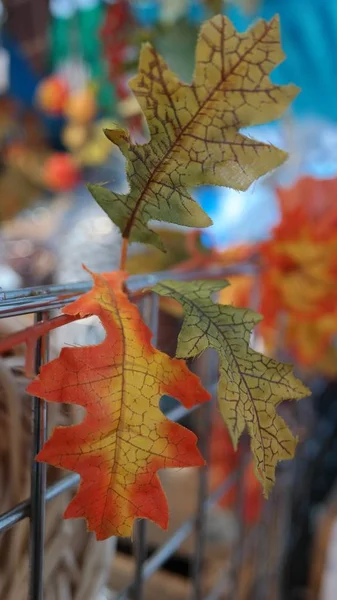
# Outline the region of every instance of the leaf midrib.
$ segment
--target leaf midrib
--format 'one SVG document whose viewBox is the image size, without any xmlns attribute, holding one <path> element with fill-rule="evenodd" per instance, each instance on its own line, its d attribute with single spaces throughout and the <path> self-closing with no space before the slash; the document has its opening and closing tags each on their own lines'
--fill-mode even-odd
<svg viewBox="0 0 337 600">
<path fill-rule="evenodd" d="M 122 237 L 128 239 L 130 236 L 136 216 L 141 204 L 157 173 L 166 159 L 167 159 L 181 139 L 185 132 L 211 99 L 213 95 L 217 92 L 219 88 L 235 70 L 249 53 L 258 45 L 271 29 L 272 23 L 268 23 L 263 33 L 259 38 L 255 39 L 253 45 L 248 48 L 240 57 L 238 61 L 234 64 L 226 75 L 212 90 L 190 120 L 181 130 L 177 137 L 155 167 L 136 203 L 134 208 L 131 213 L 129 220 L 122 234 Z M 190 87 L 193 89 L 194 85 L 194 81 Z M 172 101 L 170 96 L 171 107 L 172 105 Z"/>
<path fill-rule="evenodd" d="M 120 415 L 117 420 L 116 429 L 116 440 L 115 449 L 113 457 L 113 462 L 110 476 L 109 480 L 109 484 L 102 513 L 101 527 L 103 526 L 104 520 L 104 516 L 106 511 L 108 499 L 112 481 L 117 471 L 115 470 L 116 464 L 119 464 L 118 459 L 120 452 L 120 446 L 117 442 L 117 435 L 119 431 L 121 422 L 122 423 L 125 404 L 124 402 L 125 388 L 125 369 L 126 347 L 126 338 L 124 330 L 123 323 L 119 311 L 118 303 L 116 298 L 114 294 L 112 293 L 115 310 L 115 318 L 117 318 L 121 333 L 123 350 L 122 355 L 122 361 L 121 365 L 122 369 L 121 377 L 122 377 L 120 397 L 121 397 L 121 402 Z"/>
<path fill-rule="evenodd" d="M 240 366 L 232 349 L 228 341 L 215 321 L 211 320 L 209 316 L 205 313 L 202 306 L 194 302 L 189 298 L 184 296 L 183 301 L 179 301 L 182 305 L 189 304 L 202 314 L 205 319 L 213 324 L 228 348 L 237 368 L 246 388 L 251 404 L 252 404 L 257 421 L 260 438 L 261 447 L 264 449 L 263 443 L 263 439 L 261 431 L 262 428 L 260 422 L 258 412 L 255 406 L 254 399 L 251 394 L 249 387 L 245 379 L 245 375 L 241 372 Z M 175 289 L 170 287 L 166 284 L 161 283 L 160 285 L 165 288 L 171 292 L 177 293 Z M 263 454 L 263 468 L 265 471 L 265 464 L 264 451 Z M 218 353 L 221 356 L 220 352 L 215 348 L 214 348 Z"/>
</svg>

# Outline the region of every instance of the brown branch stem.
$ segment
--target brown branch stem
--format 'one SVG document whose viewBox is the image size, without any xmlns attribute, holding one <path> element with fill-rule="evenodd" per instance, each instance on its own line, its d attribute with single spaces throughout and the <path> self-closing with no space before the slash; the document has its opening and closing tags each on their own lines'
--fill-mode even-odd
<svg viewBox="0 0 337 600">
<path fill-rule="evenodd" d="M 129 241 L 128 238 L 123 238 L 121 253 L 120 265 L 120 269 L 121 271 L 125 271 L 126 267 L 127 256 L 128 248 Z"/>
</svg>

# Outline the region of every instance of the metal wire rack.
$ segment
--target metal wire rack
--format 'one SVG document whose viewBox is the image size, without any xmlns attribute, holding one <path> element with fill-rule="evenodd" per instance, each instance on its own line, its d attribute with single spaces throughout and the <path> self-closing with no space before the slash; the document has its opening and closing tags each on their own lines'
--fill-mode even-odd
<svg viewBox="0 0 337 600">
<path fill-rule="evenodd" d="M 191 572 L 193 600 L 214 600 L 221 598 L 228 573 L 224 572 L 221 578 L 207 596 L 203 596 L 202 579 L 201 575 L 205 546 L 205 527 L 207 510 L 236 485 L 240 488 L 242 469 L 226 478 L 212 494 L 208 494 L 208 470 L 207 466 L 199 470 L 198 508 L 195 514 L 181 525 L 168 540 L 147 559 L 147 549 L 146 520 L 137 521 L 134 539 L 135 571 L 133 581 L 117 596 L 119 600 L 130 598 L 141 600 L 144 596 L 144 582 L 163 566 L 166 561 L 174 554 L 186 538 L 193 532 L 195 536 L 195 547 Z M 37 398 L 33 398 L 32 423 L 33 439 L 31 470 L 31 496 L 10 510 L 0 515 L 0 533 L 4 532 L 26 518 L 30 518 L 30 547 L 29 551 L 30 567 L 29 589 L 27 593 L 28 600 L 43 600 L 44 538 L 44 528 L 46 504 L 59 495 L 78 484 L 80 478 L 76 475 L 69 475 L 50 487 L 46 487 L 46 465 L 34 461 L 34 456 L 38 453 L 46 438 L 47 424 L 47 407 L 45 402 Z M 0 318 L 34 313 L 36 322 L 48 319 L 54 309 L 60 309 L 91 288 L 89 283 L 80 283 L 61 286 L 55 285 L 4 292 L 0 296 Z M 157 344 L 159 303 L 151 292 L 140 297 L 140 292 L 149 288 L 160 280 L 170 278 L 181 279 L 208 279 L 230 276 L 234 271 L 227 268 L 202 271 L 196 273 L 180 274 L 168 272 L 143 276 L 133 276 L 128 281 L 128 286 L 131 296 L 138 301 L 143 317 L 153 332 L 153 344 Z M 214 401 L 195 410 L 204 412 L 199 420 L 199 432 L 200 448 L 206 460 L 209 453 L 210 425 Z M 216 383 L 210 375 L 214 370 L 214 362 L 211 370 L 207 353 L 201 365 L 203 384 L 213 393 Z M 35 369 L 37 374 L 42 364 L 48 360 L 48 339 L 44 344 L 40 339 L 36 347 L 35 358 Z M 238 546 L 233 552 L 233 574 L 234 580 L 238 575 L 242 558 L 242 539 L 238 539 Z M 191 412 L 180 406 L 166 414 L 171 420 L 178 421 Z M 238 520 L 242 518 L 240 502 L 238 502 Z M 239 271 L 235 266 L 235 274 Z"/>
</svg>

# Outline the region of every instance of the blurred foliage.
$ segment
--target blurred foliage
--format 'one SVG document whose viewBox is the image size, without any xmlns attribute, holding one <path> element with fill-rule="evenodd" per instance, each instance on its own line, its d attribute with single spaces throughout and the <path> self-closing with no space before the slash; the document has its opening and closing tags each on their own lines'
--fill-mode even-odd
<svg viewBox="0 0 337 600">
<path fill-rule="evenodd" d="M 199 252 L 206 257 L 210 256 L 210 252 L 207 248 L 203 246 L 199 232 L 190 234 L 184 231 L 160 228 L 155 231 L 161 236 L 167 252 L 163 252 L 155 247 L 145 246 L 143 250 L 133 254 L 130 254 L 127 260 L 127 271 L 131 274 L 142 274 L 161 271 L 169 269 L 181 267 L 181 264 L 191 259 L 195 253 Z"/>
</svg>

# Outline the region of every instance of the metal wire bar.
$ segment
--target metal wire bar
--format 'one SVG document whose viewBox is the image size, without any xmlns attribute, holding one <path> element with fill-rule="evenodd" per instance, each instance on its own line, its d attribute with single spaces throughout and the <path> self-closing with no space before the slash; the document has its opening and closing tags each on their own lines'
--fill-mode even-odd
<svg viewBox="0 0 337 600">
<path fill-rule="evenodd" d="M 136 522 L 134 529 L 134 554 L 136 561 L 135 582 L 134 580 L 133 596 L 134 600 L 142 600 L 143 596 L 143 566 L 147 556 L 147 523 L 145 519 L 141 519 Z M 144 322 L 148 325 L 152 333 L 152 341 L 153 345 L 157 346 L 158 336 L 159 308 L 159 299 L 156 294 L 152 294 L 142 299 L 140 309 Z"/>
<path fill-rule="evenodd" d="M 25 518 L 29 517 L 31 512 L 31 502 L 29 498 L 16 506 L 12 509 L 0 515 L 0 533 L 3 533 Z M 76 474 L 65 477 L 46 489 L 45 499 L 46 503 L 52 500 L 64 492 L 70 489 L 79 483 L 80 479 L 79 475 L 74 475 Z"/>
<path fill-rule="evenodd" d="M 231 581 L 229 570 L 225 570 L 216 582 L 212 589 L 208 593 L 203 600 L 218 600 L 220 596 L 222 596 L 224 592 L 229 590 L 231 586 L 230 579 Z"/>
<path fill-rule="evenodd" d="M 144 563 L 147 556 L 147 523 L 145 519 L 141 519 L 135 523 L 133 536 L 134 554 L 136 564 L 135 569 L 134 585 L 132 591 L 132 597 L 135 600 L 142 600 L 143 596 L 143 585 L 144 581 L 143 572 Z"/>
<path fill-rule="evenodd" d="M 82 282 L 73 284 L 44 286 L 27 288 L 20 290 L 0 292 L 0 318 L 7 317 L 60 308 L 72 302 L 80 295 L 90 290 L 92 286 L 91 282 Z M 144 289 L 151 287 L 157 283 L 166 279 L 174 279 L 178 281 L 188 281 L 196 279 L 217 279 L 230 276 L 242 272 L 246 273 L 253 270 L 251 266 L 234 266 L 236 267 L 211 268 L 189 273 L 177 273 L 173 271 L 167 271 L 139 276 L 132 276 L 128 278 L 127 285 L 131 295 L 137 295 Z"/>
<path fill-rule="evenodd" d="M 30 530 L 30 551 L 29 555 L 30 561 L 29 600 L 43 600 L 43 580 L 45 513 L 46 477 L 46 465 L 43 463 L 39 463 L 33 459 L 38 453 L 46 440 L 47 428 L 47 409 L 46 402 L 34 396 L 33 401 L 33 436 L 31 480 L 31 504 L 30 517 L 31 521 Z M 44 338 L 41 338 L 37 341 L 35 355 L 35 372 L 38 374 L 43 363 L 48 361 L 48 335 Z M 44 317 L 43 313 L 39 312 L 36 316 L 36 322 L 42 321 Z"/>
<path fill-rule="evenodd" d="M 203 422 L 199 430 L 199 447 L 206 461 L 206 465 L 200 468 L 199 473 L 198 508 L 195 523 L 195 532 L 196 536 L 195 543 L 195 552 L 192 567 L 192 577 L 193 587 L 192 600 L 202 600 L 202 569 L 205 547 L 205 537 L 207 517 L 207 508 L 205 502 L 208 492 L 208 472 L 209 438 L 211 419 L 211 412 L 212 406 L 208 403 L 199 414 Z"/>
<path fill-rule="evenodd" d="M 233 553 L 233 561 L 232 578 L 233 580 L 232 589 L 239 589 L 239 585 L 241 578 L 241 572 L 243 563 L 245 547 L 246 530 L 245 523 L 245 498 L 246 492 L 244 484 L 244 473 L 247 461 L 248 447 L 248 441 L 244 435 L 240 441 L 238 447 L 239 452 L 238 463 L 238 469 L 239 473 L 238 482 L 236 493 L 236 500 L 235 513 L 237 526 L 238 536 Z"/>
<path fill-rule="evenodd" d="M 31 502 L 29 498 L 14 507 L 10 510 L 0 515 L 0 534 L 8 530 L 13 526 L 25 518 L 29 517 L 31 509 Z M 47 488 L 45 497 L 46 503 L 78 484 L 80 481 L 79 475 L 74 474 L 65 477 Z M 178 422 L 184 417 L 201 408 L 201 405 L 197 405 L 190 409 L 180 406 L 173 409 L 166 414 L 167 418 L 173 421 Z"/>
<path fill-rule="evenodd" d="M 143 583 L 163 565 L 195 528 L 197 535 L 196 553 L 194 565 L 194 600 L 201 600 L 201 580 L 200 576 L 205 538 L 204 526 L 207 509 L 214 504 L 233 487 L 237 479 L 237 472 L 231 475 L 207 499 L 207 469 L 200 474 L 199 505 L 197 514 L 183 524 L 161 548 L 146 561 L 146 524 L 141 520 L 136 526 L 136 567 L 135 578 L 118 597 L 127 598 L 129 593 L 133 593 L 136 600 L 141 600 L 143 596 Z M 45 504 L 52 499 L 79 482 L 79 475 L 71 475 L 66 477 L 46 490 L 45 473 L 45 465 L 33 462 L 32 469 L 32 483 L 31 498 L 13 508 L 0 516 L 0 532 L 4 532 L 26 517 L 31 516 L 31 534 L 29 600 L 43 600 L 43 553 Z M 37 315 L 37 321 L 41 321 L 43 313 L 66 305 L 91 288 L 91 282 L 81 282 L 76 284 L 47 286 L 0 293 L 0 318 L 33 313 Z M 153 331 L 155 344 L 158 327 L 158 304 L 154 305 L 153 295 L 149 296 L 143 293 L 156 283 L 169 278 L 182 281 L 197 279 L 218 279 L 242 272 L 246 273 L 253 270 L 250 264 L 232 268 L 212 268 L 191 273 L 162 272 L 128 278 L 128 286 L 131 297 L 138 299 L 142 297 L 152 305 L 147 316 L 143 315 Z M 35 397 L 33 403 L 33 453 L 38 453 L 46 438 L 46 404 Z M 176 421 L 200 407 L 195 407 L 189 410 L 179 406 L 168 413 L 166 417 Z M 39 339 L 36 352 L 36 370 L 37 374 L 47 356 Z M 207 455 L 207 428 L 205 428 L 204 450 Z"/>
<path fill-rule="evenodd" d="M 205 502 L 208 495 L 208 484 L 210 449 L 212 418 L 214 407 L 214 398 L 212 401 L 203 406 L 198 415 L 198 430 L 199 448 L 205 460 L 205 466 L 199 469 L 199 478 L 198 505 L 195 523 L 195 552 L 191 571 L 193 588 L 192 597 L 193 600 L 202 600 L 202 565 L 204 556 L 206 540 L 207 510 Z M 199 358 L 198 365 L 198 373 L 202 380 L 204 387 L 210 391 L 211 386 L 213 382 L 213 369 L 210 368 L 212 358 L 216 366 L 216 374 L 218 362 L 217 357 L 211 351 L 207 351 Z"/>
<path fill-rule="evenodd" d="M 163 565 L 174 553 L 181 545 L 188 536 L 192 533 L 197 518 L 197 514 L 190 519 L 185 521 L 175 532 L 149 559 L 145 561 L 143 568 L 143 582 L 150 578 L 154 573 L 160 569 Z M 230 491 L 237 481 L 238 473 L 234 472 L 221 483 L 208 497 L 204 502 L 204 506 L 206 510 L 218 502 L 220 498 Z M 128 586 L 117 595 L 116 600 L 127 600 L 132 592 L 134 585 L 134 580 Z"/>
<path fill-rule="evenodd" d="M 212 588 L 208 591 L 207 595 L 202 600 L 218 600 L 220 597 L 233 598 L 233 594 L 240 594 L 240 587 L 237 581 L 237 587 L 233 589 L 233 579 L 231 566 L 227 564 L 216 581 Z M 251 529 L 248 533 L 245 540 L 245 547 L 254 548 L 257 537 L 257 533 L 256 529 Z M 241 475 L 239 466 L 237 473 L 238 480 L 240 480 Z M 277 600 L 272 596 L 269 597 L 273 600 Z M 244 463 L 247 464 L 247 459 Z"/>
</svg>

